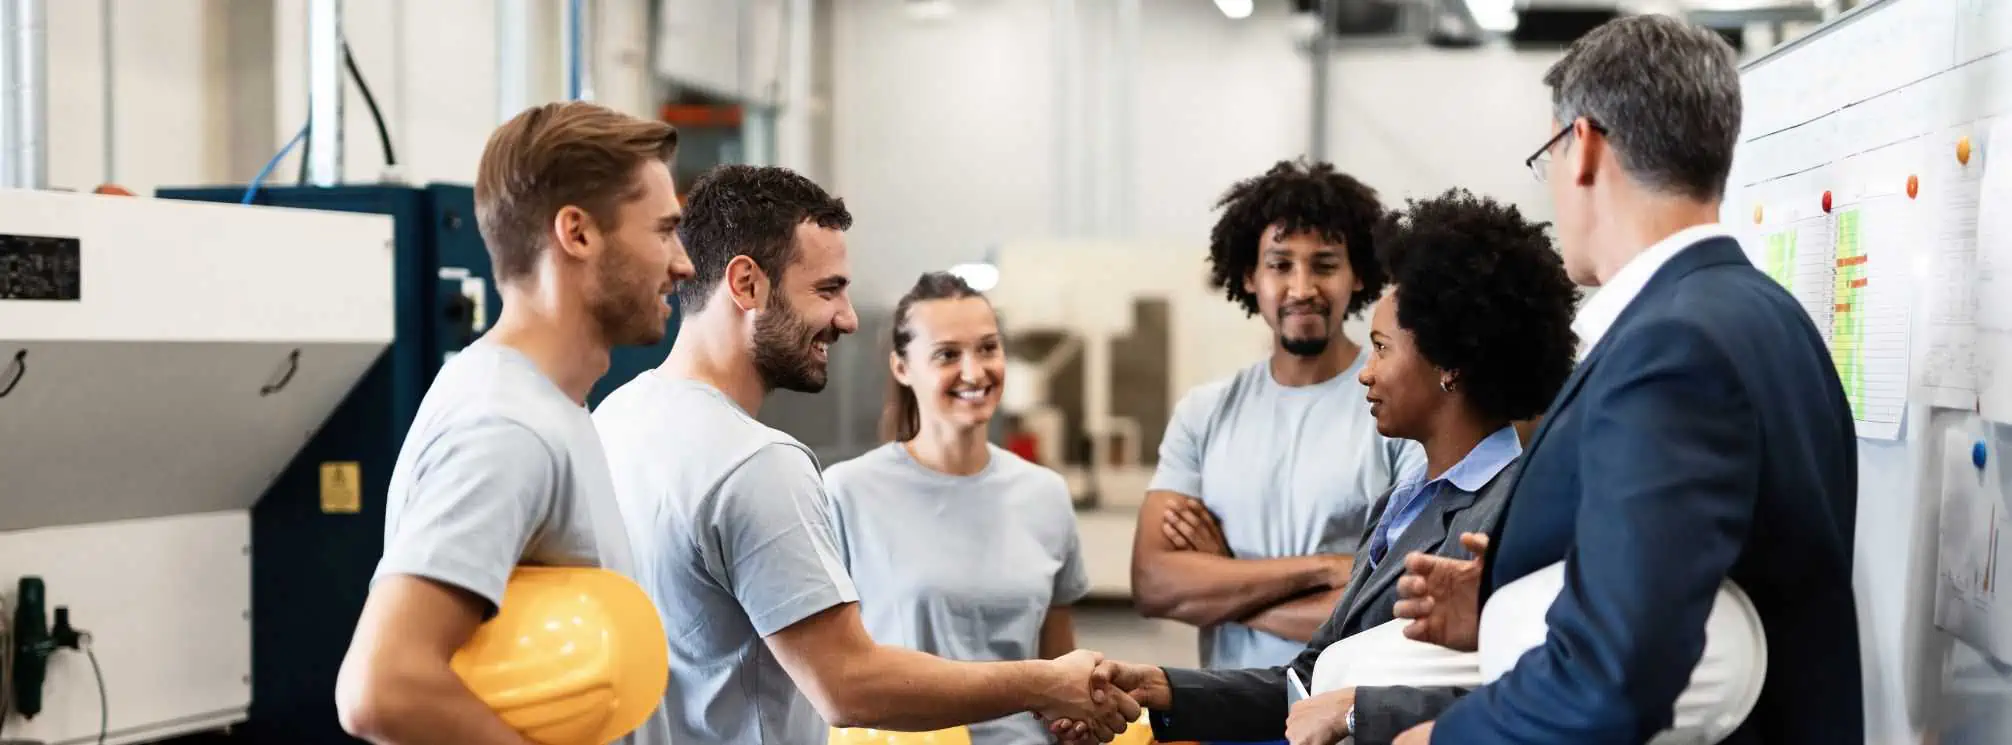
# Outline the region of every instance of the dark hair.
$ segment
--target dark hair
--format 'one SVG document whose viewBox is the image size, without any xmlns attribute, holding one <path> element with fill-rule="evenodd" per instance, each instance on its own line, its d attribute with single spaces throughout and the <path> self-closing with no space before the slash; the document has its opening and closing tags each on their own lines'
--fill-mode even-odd
<svg viewBox="0 0 2012 745">
<path fill-rule="evenodd" d="M 1662 14 L 1646 14 L 1611 20 L 1578 39 L 1546 73 L 1543 83 L 1552 90 L 1553 114 L 1561 125 L 1586 116 L 1602 126 L 1623 169 L 1645 187 L 1698 200 L 1714 200 L 1723 195 L 1741 125 L 1742 102 L 1736 50 L 1715 30 Z"/>
<path fill-rule="evenodd" d="M 1300 161 L 1280 161 L 1263 175 L 1233 184 L 1216 204 L 1225 212 L 1212 230 L 1209 259 L 1212 269 L 1211 284 L 1254 316 L 1259 309 L 1256 295 L 1244 288 L 1244 280 L 1256 270 L 1260 244 L 1268 228 L 1277 224 L 1289 235 L 1311 232 L 1345 247 L 1348 264 L 1363 288 L 1349 297 L 1343 315 L 1353 316 L 1380 296 L 1386 281 L 1375 259 L 1373 229 L 1383 210 L 1375 190 L 1353 177 L 1336 171 L 1331 164 Z"/>
<path fill-rule="evenodd" d="M 667 162 L 674 156 L 678 139 L 676 130 L 663 122 L 636 118 L 593 103 L 575 101 L 548 104 L 528 109 L 497 128 L 488 139 L 479 163 L 474 193 L 477 223 L 498 282 L 510 282 L 533 273 L 555 216 L 566 206 L 578 206 L 606 229 L 618 226 L 618 206 L 641 195 L 636 170 L 648 161 Z"/>
<path fill-rule="evenodd" d="M 899 301 L 895 309 L 891 333 L 892 353 L 901 356 L 915 336 L 910 323 L 910 311 L 916 302 L 974 297 L 985 299 L 983 294 L 969 285 L 963 278 L 948 272 L 930 272 L 920 276 L 914 285 Z M 919 435 L 920 425 L 919 407 L 914 390 L 890 376 L 880 424 L 881 435 L 890 441 L 903 442 Z"/>
<path fill-rule="evenodd" d="M 703 310 L 710 295 L 724 277 L 727 264 L 737 256 L 746 255 L 774 282 L 780 282 L 785 268 L 796 258 L 795 230 L 806 222 L 825 229 L 848 230 L 853 220 L 844 203 L 807 178 L 783 167 L 736 165 L 717 166 L 701 176 L 689 192 L 678 233 L 694 265 L 695 275 L 677 286 L 682 312 L 689 314 Z"/>
<path fill-rule="evenodd" d="M 1396 322 L 1413 334 L 1418 351 L 1433 365 L 1453 373 L 1467 401 L 1483 416 L 1510 422 L 1542 414 L 1570 374 L 1576 357 L 1577 338 L 1571 327 L 1579 294 L 1545 232 L 1546 224 L 1527 222 L 1516 208 L 1455 188 L 1428 200 L 1408 200 L 1405 210 L 1390 214 L 1379 227 L 1378 254 L 1396 289 Z"/>
</svg>

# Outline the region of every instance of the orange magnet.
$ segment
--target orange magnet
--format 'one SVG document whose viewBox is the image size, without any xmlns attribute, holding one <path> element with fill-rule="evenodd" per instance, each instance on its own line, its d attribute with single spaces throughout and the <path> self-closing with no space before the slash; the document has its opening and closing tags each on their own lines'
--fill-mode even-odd
<svg viewBox="0 0 2012 745">
<path fill-rule="evenodd" d="M 1918 197 L 1919 185 L 1918 177 L 1915 175 L 1910 175 L 1907 180 L 1906 185 L 1906 192 L 1910 199 Z"/>
<path fill-rule="evenodd" d="M 1966 165 L 1969 163 L 1972 153 L 1972 146 L 1970 138 L 1967 135 L 1959 139 L 1956 146 L 1956 157 L 1959 163 Z"/>
<path fill-rule="evenodd" d="M 1832 192 L 1827 190 L 1822 194 L 1821 205 L 1823 212 L 1828 213 L 1832 212 L 1833 200 Z"/>
<path fill-rule="evenodd" d="M 1763 209 L 1761 205 L 1756 204 L 1753 213 L 1753 220 L 1757 225 L 1763 222 Z"/>
</svg>

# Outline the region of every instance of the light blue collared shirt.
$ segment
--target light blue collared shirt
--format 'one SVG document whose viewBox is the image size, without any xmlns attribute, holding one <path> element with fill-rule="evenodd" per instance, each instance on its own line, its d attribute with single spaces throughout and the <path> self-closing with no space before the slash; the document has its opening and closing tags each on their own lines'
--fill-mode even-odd
<svg viewBox="0 0 2012 745">
<path fill-rule="evenodd" d="M 1422 463 L 1400 477 L 1398 485 L 1394 487 L 1381 520 L 1371 539 L 1368 553 L 1371 567 L 1375 567 L 1431 501 L 1447 487 L 1471 494 L 1483 488 L 1523 451 L 1514 427 L 1505 426 L 1482 440 L 1461 460 L 1435 479 L 1425 481 L 1426 466 Z"/>
</svg>

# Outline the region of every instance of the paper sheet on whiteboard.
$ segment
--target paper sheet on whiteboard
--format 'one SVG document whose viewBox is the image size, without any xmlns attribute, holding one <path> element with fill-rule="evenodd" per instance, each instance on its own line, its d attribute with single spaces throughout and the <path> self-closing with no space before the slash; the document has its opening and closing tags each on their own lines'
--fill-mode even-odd
<svg viewBox="0 0 2012 745">
<path fill-rule="evenodd" d="M 1953 157 L 1958 142 L 1974 134 L 1968 126 L 1949 131 L 1935 143 L 1943 153 L 1933 156 L 1923 194 L 1934 211 L 1933 230 L 1922 235 L 1932 242 L 1931 271 L 1926 290 L 1929 316 L 1928 347 L 1916 381 L 1922 398 L 1932 406 L 1970 410 L 1977 407 L 1979 394 L 1976 326 L 1979 290 L 1987 282 L 1979 276 L 1976 247 L 1983 162 L 1978 157 L 1965 164 Z"/>
<path fill-rule="evenodd" d="M 1992 448 L 1984 468 L 1976 465 L 1971 452 L 1982 438 L 1964 426 L 1944 432 L 1942 482 L 1935 617 L 1936 625 L 1984 653 L 2002 661 L 2012 661 L 2012 593 L 2003 587 L 2003 569 L 2012 568 L 2012 505 L 2006 502 L 1998 465 L 1999 449 Z"/>
<path fill-rule="evenodd" d="M 2001 423 L 2012 422 L 2012 294 L 2012 237 L 2012 195 L 2012 153 L 1999 153 L 2000 148 L 2012 152 L 2012 116 L 1994 120 L 1984 139 L 1981 151 L 1983 174 L 1979 181 L 1979 208 L 1976 219 L 1977 342 L 1979 407 L 1985 418 Z"/>
</svg>

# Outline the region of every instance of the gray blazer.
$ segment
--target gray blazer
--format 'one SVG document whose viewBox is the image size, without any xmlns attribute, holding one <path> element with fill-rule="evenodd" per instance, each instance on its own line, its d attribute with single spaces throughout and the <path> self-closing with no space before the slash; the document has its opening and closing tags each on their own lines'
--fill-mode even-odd
<svg viewBox="0 0 2012 745">
<path fill-rule="evenodd" d="M 1331 615 L 1291 664 L 1303 682 L 1311 682 L 1314 665 L 1321 652 L 1336 641 L 1393 620 L 1397 580 L 1403 573 L 1402 557 L 1413 551 L 1460 558 L 1469 556 L 1456 537 L 1463 532 L 1490 533 L 1498 522 L 1520 465 L 1520 455 L 1476 493 L 1450 491 L 1435 499 L 1402 534 L 1373 572 L 1367 559 L 1357 562 L 1349 585 Z M 1288 686 L 1284 666 L 1263 669 L 1211 670 L 1166 668 L 1173 705 L 1169 711 L 1154 711 L 1151 720 L 1158 740 L 1241 741 L 1273 741 L 1283 738 L 1288 711 Z M 1355 690 L 1356 745 L 1383 745 L 1411 726 L 1431 720 L 1467 691 L 1443 688 L 1376 687 Z M 1389 501 L 1388 491 L 1373 506 L 1360 545 L 1366 547 Z"/>
</svg>

